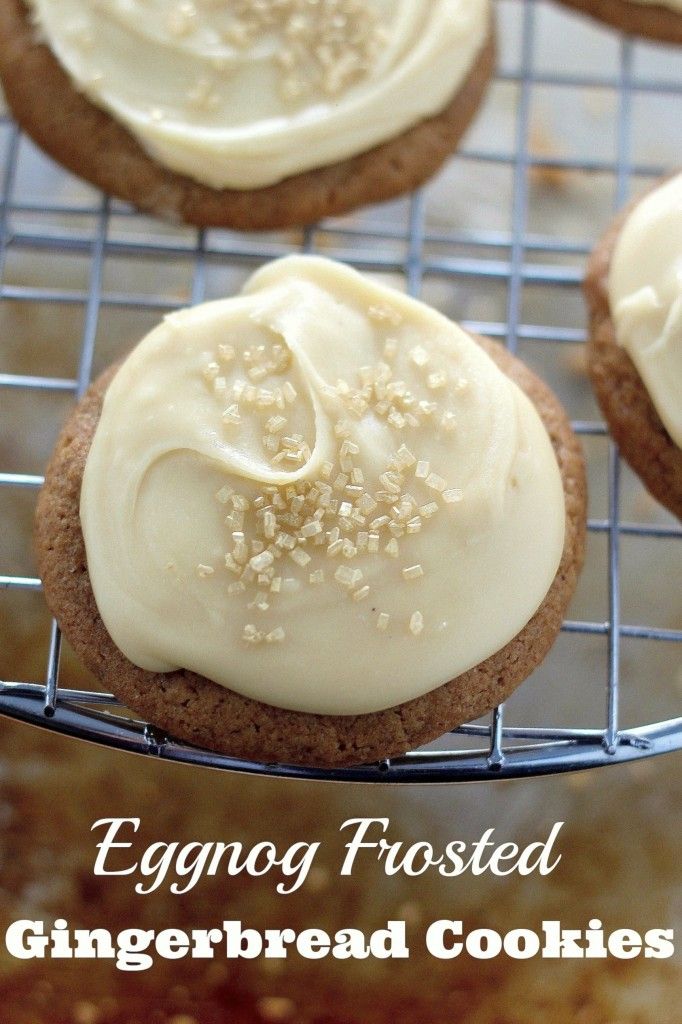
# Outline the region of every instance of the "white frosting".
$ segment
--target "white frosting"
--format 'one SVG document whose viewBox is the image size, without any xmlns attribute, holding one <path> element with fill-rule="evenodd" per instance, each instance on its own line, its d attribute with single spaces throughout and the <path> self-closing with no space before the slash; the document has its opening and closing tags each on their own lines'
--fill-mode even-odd
<svg viewBox="0 0 682 1024">
<path fill-rule="evenodd" d="M 682 174 L 678 174 L 644 197 L 634 208 L 620 231 L 612 258 L 609 279 L 609 301 L 617 339 L 633 360 L 665 427 L 676 444 L 682 448 Z"/>
<path fill-rule="evenodd" d="M 50 47 L 79 89 L 128 128 L 153 157 L 169 168 L 215 188 L 247 189 L 269 185 L 293 174 L 333 163 L 364 151 L 396 135 L 445 107 L 468 73 L 487 35 L 490 21 L 489 0 L 293 0 L 220 3 L 209 0 L 28 0 Z"/>
<path fill-rule="evenodd" d="M 134 349 L 109 387 L 86 465 L 81 496 L 81 517 L 93 590 L 103 621 L 119 648 L 140 667 L 158 671 L 187 667 L 247 696 L 283 707 L 317 713 L 353 714 L 384 709 L 429 691 L 501 649 L 533 617 L 555 576 L 564 544 L 565 508 L 559 469 L 546 431 L 533 405 L 464 331 L 432 309 L 330 260 L 292 256 L 265 266 L 249 280 L 242 296 L 172 313 Z"/>
</svg>

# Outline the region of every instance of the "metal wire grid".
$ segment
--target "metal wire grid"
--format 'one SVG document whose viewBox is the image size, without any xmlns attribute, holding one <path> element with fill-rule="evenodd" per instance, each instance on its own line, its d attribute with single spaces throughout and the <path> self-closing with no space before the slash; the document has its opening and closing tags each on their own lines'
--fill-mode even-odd
<svg viewBox="0 0 682 1024">
<path fill-rule="evenodd" d="M 465 725 L 454 731 L 451 750 L 416 751 L 380 764 L 332 771 L 248 762 L 191 747 L 166 736 L 154 727 L 107 708 L 121 707 L 112 694 L 70 689 L 60 684 L 60 629 L 53 621 L 44 682 L 0 681 L 0 712 L 14 718 L 137 753 L 218 768 L 284 776 L 355 781 L 465 781 L 530 776 L 624 762 L 682 748 L 682 718 L 622 730 L 619 724 L 620 644 L 623 637 L 667 643 L 682 643 L 682 631 L 621 622 L 619 547 L 621 535 L 682 539 L 682 528 L 620 521 L 620 460 L 615 446 L 609 441 L 608 517 L 589 520 L 589 530 L 608 537 L 608 621 L 565 621 L 564 632 L 607 636 L 605 720 L 590 729 L 505 727 L 503 705 L 494 710 L 487 725 Z M 582 279 L 579 267 L 528 263 L 525 255 L 536 251 L 583 256 L 589 247 L 527 234 L 528 176 L 531 167 L 613 173 L 616 179 L 615 206 L 620 207 L 626 199 L 632 174 L 652 176 L 663 173 L 663 167 L 634 165 L 631 159 L 631 110 L 633 93 L 654 92 L 682 96 L 682 82 L 633 79 L 633 41 L 622 38 L 617 76 L 541 74 L 532 67 L 536 27 L 536 0 L 522 0 L 521 70 L 498 74 L 498 79 L 519 84 L 513 155 L 500 151 L 459 150 L 458 159 L 510 165 L 514 177 L 510 232 L 468 231 L 442 240 L 481 247 L 482 259 L 425 257 L 423 243 L 441 240 L 434 232 L 426 235 L 423 193 L 411 196 L 408 235 L 393 227 L 372 228 L 335 225 L 333 231 L 348 244 L 347 260 L 361 270 L 404 272 L 410 294 L 419 296 L 425 273 L 493 278 L 507 281 L 507 323 L 464 322 L 469 329 L 504 339 L 513 352 L 521 340 L 547 340 L 558 343 L 584 341 L 583 330 L 523 325 L 521 314 L 522 289 L 527 283 L 576 284 Z M 0 373 L 0 393 L 7 388 L 71 393 L 77 401 L 90 381 L 100 309 L 107 305 L 165 311 L 176 307 L 169 298 L 102 291 L 105 256 L 191 257 L 194 262 L 191 303 L 203 301 L 208 261 L 257 264 L 291 249 L 254 236 L 230 237 L 227 245 L 207 246 L 205 233 L 199 230 L 192 245 L 159 239 L 149 243 L 109 238 L 109 215 L 128 216 L 134 212 L 104 196 L 97 205 L 14 203 L 20 134 L 12 125 L 2 183 L 0 206 L 0 296 L 17 300 L 86 304 L 76 379 Z M 538 85 L 612 89 L 618 94 L 616 161 L 534 157 L 529 151 L 531 89 Z M 8 247 L 87 254 L 90 258 L 88 292 L 19 286 L 3 283 Z M 96 216 L 94 233 L 60 230 L 13 229 L 12 214 L 32 212 Z M 355 244 L 375 236 L 405 241 L 405 259 L 390 259 L 374 251 L 353 249 Z M 0 487 L 40 488 L 42 476 L 0 471 Z M 41 589 L 40 579 L 0 574 L 0 588 Z M 572 424 L 579 435 L 606 435 L 603 423 L 580 421 Z M 315 252 L 317 226 L 303 231 L 302 251 Z M 457 745 L 457 737 L 475 738 L 481 749 L 472 750 Z M 508 261 L 492 259 L 493 250 L 507 249 Z"/>
</svg>

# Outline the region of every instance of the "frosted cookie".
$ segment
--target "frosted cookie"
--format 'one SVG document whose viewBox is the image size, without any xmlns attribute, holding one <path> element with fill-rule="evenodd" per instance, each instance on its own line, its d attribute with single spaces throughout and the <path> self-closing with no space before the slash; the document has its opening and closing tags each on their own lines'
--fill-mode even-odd
<svg viewBox="0 0 682 1024">
<path fill-rule="evenodd" d="M 611 432 L 625 458 L 642 479 L 651 493 L 678 518 L 682 518 L 682 173 L 664 181 L 625 210 L 596 245 L 588 265 L 584 287 L 590 315 L 589 368 L 595 392 Z"/>
<path fill-rule="evenodd" d="M 7 99 L 18 122 L 49 155 L 97 186 L 156 215 L 197 225 L 265 229 L 303 224 L 408 191 L 432 175 L 455 147 L 479 106 L 495 62 L 490 0 L 328 0 L 318 3 L 282 0 L 217 4 L 202 0 L 189 4 L 152 0 L 8 0 L 0 6 L 0 73 Z"/>
<path fill-rule="evenodd" d="M 559 0 L 563 4 L 608 24 L 625 33 L 643 36 L 663 43 L 682 44 L 682 0 L 663 0 L 657 3 L 650 0 Z"/>
<path fill-rule="evenodd" d="M 119 364 L 99 379 L 73 413 L 58 442 L 37 507 L 37 547 L 47 601 L 74 648 L 97 677 L 129 706 L 179 738 L 232 754 L 267 761 L 331 765 L 371 761 L 403 752 L 485 712 L 503 699 L 541 662 L 556 636 L 583 560 L 586 483 L 580 449 L 557 398 L 500 345 L 473 337 L 427 306 L 328 259 L 290 256 L 258 270 L 239 296 L 170 314 Z"/>
</svg>

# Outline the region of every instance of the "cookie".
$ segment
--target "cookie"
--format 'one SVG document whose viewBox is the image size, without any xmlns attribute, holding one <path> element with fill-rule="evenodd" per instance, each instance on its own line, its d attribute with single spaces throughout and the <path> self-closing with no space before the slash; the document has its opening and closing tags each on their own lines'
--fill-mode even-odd
<svg viewBox="0 0 682 1024">
<path fill-rule="evenodd" d="M 678 518 L 682 519 L 682 450 L 673 440 L 663 424 L 638 371 L 629 355 L 617 340 L 609 302 L 608 281 L 614 249 L 622 227 L 639 200 L 635 200 L 618 216 L 594 248 L 586 269 L 584 291 L 589 313 L 588 369 L 596 396 L 611 433 L 621 453 L 654 497 Z"/>
<path fill-rule="evenodd" d="M 143 211 L 171 221 L 179 221 L 202 227 L 224 227 L 245 230 L 268 230 L 308 224 L 328 216 L 339 215 L 363 205 L 383 201 L 414 189 L 434 174 L 457 145 L 477 111 L 494 70 L 495 50 L 493 26 L 472 68 L 443 112 L 420 122 L 398 136 L 363 153 L 328 166 L 297 174 L 271 186 L 247 190 L 211 188 L 170 170 L 151 158 L 124 127 L 76 90 L 48 47 L 39 42 L 22 0 L 6 0 L 0 7 L 0 74 L 7 101 L 18 124 L 49 156 L 107 193 L 134 204 Z"/>
<path fill-rule="evenodd" d="M 663 43 L 682 44 L 682 13 L 662 4 L 655 4 L 633 0 L 559 0 L 562 4 L 607 24 L 627 34 L 643 36 Z"/>
<path fill-rule="evenodd" d="M 559 466 L 565 495 L 566 525 L 563 555 L 553 582 L 539 610 L 511 642 L 473 669 L 428 693 L 384 711 L 352 716 L 320 715 L 283 710 L 239 695 L 187 670 L 158 674 L 137 668 L 115 647 L 100 618 L 89 579 L 79 513 L 81 485 L 86 458 L 100 414 L 104 394 L 117 369 L 113 366 L 92 385 L 64 427 L 47 470 L 37 509 L 36 540 L 39 568 L 48 605 L 76 652 L 105 688 L 115 693 L 125 705 L 168 732 L 184 741 L 238 757 L 262 761 L 331 767 L 370 762 L 400 754 L 437 738 L 445 731 L 481 715 L 503 701 L 539 665 L 556 639 L 583 561 L 585 540 L 586 486 L 581 447 L 555 394 L 526 367 L 498 344 L 485 338 L 476 339 L 499 367 L 525 391 L 535 405 L 551 439 Z"/>
</svg>

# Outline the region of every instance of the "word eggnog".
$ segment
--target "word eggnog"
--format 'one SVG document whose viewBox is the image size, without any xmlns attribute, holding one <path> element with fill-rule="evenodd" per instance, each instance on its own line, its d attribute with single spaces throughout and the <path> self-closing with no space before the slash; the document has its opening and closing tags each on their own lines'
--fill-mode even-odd
<svg viewBox="0 0 682 1024">
<path fill-rule="evenodd" d="M 103 838 L 96 844 L 98 851 L 94 866 L 94 875 L 141 875 L 144 880 L 135 882 L 135 891 L 143 896 L 168 884 L 172 894 L 183 894 L 194 888 L 203 876 L 212 877 L 221 874 L 231 877 L 244 873 L 253 877 L 262 877 L 273 871 L 285 877 L 276 884 L 276 891 L 283 895 L 293 893 L 304 884 L 321 846 L 319 842 L 296 842 L 281 852 L 272 841 L 263 841 L 247 849 L 241 842 L 194 842 L 183 845 L 177 842 L 154 842 L 135 856 L 132 840 L 140 827 L 140 818 L 103 818 L 93 823 L 92 830 L 104 829 Z M 340 876 L 351 876 L 356 865 L 369 856 L 388 877 L 400 873 L 413 878 L 433 870 L 446 879 L 469 873 L 479 875 L 489 872 L 498 876 L 511 875 L 550 874 L 559 863 L 562 855 L 552 852 L 564 822 L 554 823 L 547 840 L 534 842 L 523 848 L 512 842 L 496 842 L 493 838 L 496 829 L 488 828 L 477 841 L 470 843 L 455 839 L 438 852 L 429 842 L 421 841 L 410 845 L 390 839 L 390 822 L 388 818 L 357 817 L 345 820 L 339 828 L 348 838 L 345 855 L 339 869 Z"/>
</svg>

